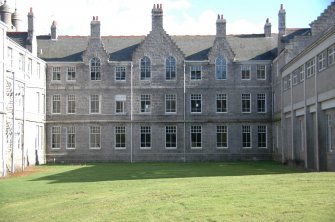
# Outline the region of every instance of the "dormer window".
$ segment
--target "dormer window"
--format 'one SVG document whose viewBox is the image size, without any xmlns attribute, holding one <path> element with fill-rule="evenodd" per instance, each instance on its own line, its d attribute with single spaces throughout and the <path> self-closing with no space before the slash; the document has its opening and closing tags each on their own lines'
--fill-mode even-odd
<svg viewBox="0 0 335 222">
<path fill-rule="evenodd" d="M 140 80 L 150 80 L 151 76 L 151 63 L 149 58 L 147 57 L 143 57 L 140 61 Z"/>
<path fill-rule="evenodd" d="M 101 66 L 100 59 L 98 58 L 92 58 L 90 61 L 90 70 L 91 80 L 101 80 Z"/>
<path fill-rule="evenodd" d="M 176 62 L 175 58 L 174 58 L 170 56 L 170 57 L 167 58 L 165 62 L 166 72 L 166 80 L 175 80 L 176 78 Z"/>
<path fill-rule="evenodd" d="M 216 74 L 216 79 L 219 80 L 223 80 L 227 79 L 227 64 L 225 59 L 221 57 L 217 57 L 219 58 L 216 58 L 215 62 Z"/>
</svg>

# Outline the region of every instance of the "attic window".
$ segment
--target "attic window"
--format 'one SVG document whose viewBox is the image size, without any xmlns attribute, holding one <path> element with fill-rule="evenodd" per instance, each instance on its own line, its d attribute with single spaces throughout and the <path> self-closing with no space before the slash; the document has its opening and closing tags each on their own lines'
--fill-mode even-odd
<svg viewBox="0 0 335 222">
<path fill-rule="evenodd" d="M 90 68 L 91 80 L 101 80 L 101 66 L 100 59 L 98 58 L 92 58 L 90 61 Z"/>
</svg>

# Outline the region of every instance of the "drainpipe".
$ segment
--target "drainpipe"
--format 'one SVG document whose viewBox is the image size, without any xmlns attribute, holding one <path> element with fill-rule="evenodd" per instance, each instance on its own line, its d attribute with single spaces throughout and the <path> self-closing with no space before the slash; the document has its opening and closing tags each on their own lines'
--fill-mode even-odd
<svg viewBox="0 0 335 222">
<path fill-rule="evenodd" d="M 25 150 L 25 129 L 26 121 L 25 108 L 26 100 L 25 102 L 26 96 L 25 97 L 26 93 L 26 76 L 24 73 L 24 83 L 23 96 L 22 94 L 23 98 L 23 127 L 22 125 L 23 129 L 22 132 L 23 132 L 22 149 L 22 171 L 24 171 L 25 167 L 25 154 L 24 156 Z"/>
<path fill-rule="evenodd" d="M 315 76 L 315 110 L 316 108 L 315 115 L 315 124 L 316 122 L 315 131 L 315 153 L 316 169 L 317 171 L 321 170 L 319 168 L 319 108 L 318 99 L 317 76 L 317 58 L 315 58 L 315 64 L 316 64 L 314 68 L 315 70 L 314 74 Z"/>
<path fill-rule="evenodd" d="M 183 93 L 184 105 L 183 109 L 184 107 L 183 114 L 183 128 L 184 128 L 183 130 L 184 142 L 183 146 L 184 150 L 183 149 L 184 153 L 183 152 L 184 156 L 184 162 L 186 162 L 186 65 L 184 60 L 183 75 L 184 80 L 183 83 Z"/>
<path fill-rule="evenodd" d="M 14 173 L 15 171 L 15 165 L 14 167 L 15 161 L 14 162 L 15 152 L 15 120 L 15 72 L 12 72 L 13 78 L 13 98 L 12 113 L 13 117 L 12 122 L 12 150 L 11 167 L 11 173 Z"/>
<path fill-rule="evenodd" d="M 308 161 L 307 144 L 307 113 L 307 109 L 306 92 L 306 80 L 305 65 L 303 65 L 304 79 L 303 85 L 304 89 L 304 113 L 305 111 L 304 120 L 304 139 L 303 137 L 304 142 L 303 147 L 304 145 L 304 151 L 305 167 L 307 170 L 308 166 Z"/>
<path fill-rule="evenodd" d="M 131 96 L 130 100 L 131 104 L 130 111 L 130 129 L 130 162 L 133 163 L 133 78 L 132 80 L 133 74 L 133 62 L 131 62 L 131 69 L 130 78 Z"/>
</svg>

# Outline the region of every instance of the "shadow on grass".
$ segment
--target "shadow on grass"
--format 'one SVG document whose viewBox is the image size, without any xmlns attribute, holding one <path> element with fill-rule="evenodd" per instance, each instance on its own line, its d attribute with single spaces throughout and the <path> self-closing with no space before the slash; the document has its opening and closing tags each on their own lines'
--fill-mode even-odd
<svg viewBox="0 0 335 222">
<path fill-rule="evenodd" d="M 305 171 L 285 166 L 278 163 L 266 161 L 267 162 L 246 162 L 212 163 L 137 163 L 133 164 L 125 163 L 95 164 L 72 166 L 74 165 L 55 165 L 55 168 L 61 167 L 63 172 L 53 174 L 35 179 L 33 181 L 50 181 L 50 183 L 65 183 L 88 182 L 110 181 L 127 180 L 159 179 L 172 178 L 208 177 L 237 176 L 260 175 L 301 173 Z M 68 166 L 69 170 L 66 169 Z"/>
</svg>

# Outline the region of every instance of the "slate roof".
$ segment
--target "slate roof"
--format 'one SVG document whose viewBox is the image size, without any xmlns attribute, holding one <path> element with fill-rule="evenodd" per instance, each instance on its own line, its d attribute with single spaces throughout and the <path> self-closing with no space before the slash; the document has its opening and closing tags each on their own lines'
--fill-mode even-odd
<svg viewBox="0 0 335 222">
<path fill-rule="evenodd" d="M 82 61 L 81 55 L 87 48 L 89 37 L 87 36 L 59 36 L 57 40 L 51 40 L 49 36 L 37 36 L 38 48 L 38 56 L 46 61 L 62 61 L 75 62 Z M 235 59 L 238 61 L 257 60 L 273 60 L 276 56 L 277 38 L 277 34 L 273 34 L 271 38 L 265 38 L 263 34 L 253 34 L 249 35 L 228 35 L 227 39 L 232 49 L 236 55 Z M 186 56 L 186 60 L 193 60 L 200 61 L 208 59 L 208 54 L 215 40 L 215 35 L 208 35 L 204 36 L 196 35 L 194 36 L 171 36 L 172 39 L 183 52 Z M 105 49 L 109 53 L 111 61 L 132 61 L 132 55 L 137 46 L 144 40 L 145 36 L 103 36 L 102 39 Z"/>
<path fill-rule="evenodd" d="M 295 36 L 310 36 L 311 34 L 311 29 L 309 28 L 290 28 L 286 29 L 286 35 L 282 38 L 282 42 L 284 43 L 288 43 L 293 39 L 294 39 Z"/>
<path fill-rule="evenodd" d="M 25 48 L 26 48 L 27 44 L 27 40 L 28 34 L 27 32 L 7 32 L 7 36 L 21 46 Z"/>
</svg>

